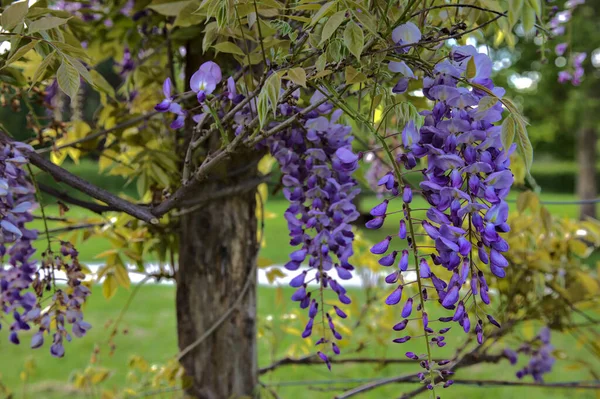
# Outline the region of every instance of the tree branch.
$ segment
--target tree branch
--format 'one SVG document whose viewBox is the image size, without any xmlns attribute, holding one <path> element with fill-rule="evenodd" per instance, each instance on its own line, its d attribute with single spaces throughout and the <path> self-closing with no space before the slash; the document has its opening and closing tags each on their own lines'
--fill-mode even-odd
<svg viewBox="0 0 600 399">
<path fill-rule="evenodd" d="M 111 128 L 102 130 L 84 137 L 62 145 L 55 147 L 51 146 L 37 150 L 36 152 L 40 154 L 48 152 L 60 150 L 66 148 L 75 146 L 95 139 L 109 134 L 113 132 L 136 124 L 142 121 L 149 119 L 154 116 L 160 113 L 156 111 L 152 111 L 147 113 L 123 122 L 118 124 Z"/>
<path fill-rule="evenodd" d="M 47 185 L 43 183 L 38 183 L 39 188 L 44 192 L 56 198 L 61 201 L 66 203 L 84 208 L 98 214 L 101 214 L 105 212 L 115 211 L 119 210 L 117 208 L 92 202 L 83 200 L 73 197 L 67 193 L 59 190 L 53 187 Z"/>
<path fill-rule="evenodd" d="M 286 357 L 258 370 L 260 375 L 268 373 L 282 366 L 295 365 L 304 365 L 308 366 L 313 365 L 322 365 L 323 361 L 317 356 L 313 354 L 298 358 Z M 384 358 L 355 357 L 357 358 L 340 358 L 342 359 L 334 358 L 330 359 L 331 364 L 369 364 L 376 363 L 383 366 L 391 364 L 414 364 L 414 360 L 408 359 Z"/>
<path fill-rule="evenodd" d="M 158 224 L 158 219 L 150 211 L 147 207 L 134 204 L 117 196 L 86 181 L 41 156 L 34 151 L 23 150 L 24 155 L 28 158 L 31 164 L 48 173 L 57 181 L 62 182 L 90 196 L 132 216 L 152 224 Z M 3 132 L 0 132 L 0 141 L 9 142 L 13 140 Z"/>
</svg>

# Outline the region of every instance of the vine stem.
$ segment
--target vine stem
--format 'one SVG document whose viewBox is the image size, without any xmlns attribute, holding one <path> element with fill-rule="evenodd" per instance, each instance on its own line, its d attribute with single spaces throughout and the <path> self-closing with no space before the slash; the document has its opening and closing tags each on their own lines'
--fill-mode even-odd
<svg viewBox="0 0 600 399">
<path fill-rule="evenodd" d="M 51 242 L 48 225 L 44 207 L 42 200 L 41 193 L 36 179 L 34 175 L 30 164 L 27 162 L 27 167 L 36 192 L 36 197 L 40 206 L 40 210 L 41 212 L 44 225 L 45 233 L 47 239 L 48 247 L 48 251 L 52 253 L 51 246 Z"/>
<path fill-rule="evenodd" d="M 412 220 L 410 207 L 408 203 L 406 203 L 406 215 L 408 230 L 412 243 L 412 249 L 417 275 L 417 282 L 419 293 L 419 297 L 422 313 L 426 313 L 425 302 L 423 295 L 418 256 L 418 250 L 415 238 L 415 231 Z M 403 192 L 405 188 L 405 185 L 402 178 L 402 174 L 398 165 L 385 140 L 381 136 L 376 135 L 393 166 L 394 172 Z M 432 384 L 432 398 L 436 398 L 434 385 L 435 381 L 433 373 L 433 361 L 429 339 L 429 335 L 424 326 L 423 325 L 428 359 L 430 384 Z"/>
<path fill-rule="evenodd" d="M 36 195 L 37 200 L 40 206 L 44 227 L 48 247 L 47 248 L 47 253 L 52 254 L 50 233 L 48 226 L 47 218 L 42 200 L 41 193 L 36 179 L 30 164 L 27 162 L 27 167 L 30 177 L 35 189 Z M 56 283 L 55 272 L 54 261 L 50 255 L 51 263 L 51 268 L 53 288 L 56 289 Z"/>
</svg>

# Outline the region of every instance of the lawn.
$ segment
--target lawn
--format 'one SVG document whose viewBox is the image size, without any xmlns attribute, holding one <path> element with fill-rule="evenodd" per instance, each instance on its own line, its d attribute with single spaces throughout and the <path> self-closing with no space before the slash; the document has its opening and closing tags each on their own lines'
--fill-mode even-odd
<svg viewBox="0 0 600 399">
<path fill-rule="evenodd" d="M 107 322 L 116 318 L 133 290 L 120 289 L 110 301 L 104 300 L 98 286 L 85 309 L 86 317 L 94 326 L 89 335 L 68 344 L 66 357 L 59 359 L 51 358 L 47 346 L 34 351 L 28 348 L 29 338 L 24 335 L 20 347 L 8 343 L 6 328 L 0 331 L 0 347 L 4 361 L 0 362 L 1 382 L 15 391 L 17 397 L 27 397 L 22 391 L 33 392 L 49 385 L 58 388 L 57 394 L 47 391 L 35 396 L 52 399 L 68 397 L 62 390 L 73 371 L 85 369 L 96 345 L 100 348 L 98 365 L 114 371 L 111 377 L 104 383 L 106 387 L 122 387 L 126 385 L 128 371 L 127 364 L 132 355 L 143 355 L 149 362 L 160 364 L 171 358 L 177 351 L 174 300 L 175 289 L 171 286 L 148 285 L 141 287 L 123 321 L 115 339 L 116 349 L 114 355 L 109 355 Z M 414 372 L 414 367 L 406 365 L 377 368 L 373 366 L 336 365 L 331 373 L 322 366 L 289 366 L 262 377 L 262 382 L 277 385 L 281 398 L 300 398 L 309 395 L 316 399 L 333 397 L 334 393 L 326 390 L 332 385 L 318 385 L 320 391 L 311 390 L 301 381 L 330 380 L 346 380 L 336 386 L 346 390 L 361 383 L 347 380 L 378 378 Z M 289 288 L 259 287 L 258 310 L 262 335 L 259 341 L 259 365 L 265 366 L 301 344 L 301 338 L 284 332 L 302 327 L 298 320 L 289 319 L 296 305 L 287 299 L 292 294 Z M 444 391 L 443 398 L 495 398 L 504 399 L 528 396 L 532 399 L 543 398 L 547 399 L 572 398 L 573 390 L 529 388 L 455 386 Z M 286 207 L 284 200 L 272 199 L 267 204 L 267 210 L 277 217 L 266 220 L 266 246 L 260 255 L 279 263 L 287 261 L 288 245 L 287 227 L 282 215 Z M 518 368 L 503 362 L 497 365 L 481 365 L 459 371 L 456 378 L 485 379 L 506 379 L 515 380 L 514 375 Z M 418 343 L 402 347 L 376 344 L 367 340 L 370 345 L 354 356 L 399 358 L 407 350 L 420 351 Z M 571 368 L 567 360 L 559 360 L 547 381 L 562 381 L 588 379 L 587 370 Z M 585 349 L 579 347 L 571 336 L 554 334 L 553 338 L 554 346 L 569 356 L 586 356 Z M 99 239 L 92 239 L 78 246 L 83 261 L 94 262 L 94 255 L 109 248 L 109 242 Z M 370 398 L 394 398 L 414 387 L 407 385 L 391 385 L 359 397 Z M 396 234 L 397 220 L 391 216 L 381 232 L 366 231 L 365 235 L 372 240 L 379 239 L 385 234 Z M 576 206 L 548 205 L 554 215 L 576 217 L 578 210 Z M 24 364 L 30 359 L 34 360 L 36 370 L 25 385 L 20 377 Z M 542 195 L 542 201 L 573 201 L 573 196 L 557 194 Z M 362 199 L 361 206 L 366 211 L 379 202 L 376 197 Z M 74 207 L 67 215 L 71 217 L 88 216 L 86 212 Z M 363 326 L 353 333 L 357 337 L 369 337 L 369 331 Z M 595 393 L 590 391 L 576 392 L 577 398 L 595 398 Z M 361 303 L 362 291 L 352 289 L 351 294 L 356 303 Z M 460 342 L 462 334 L 449 334 L 448 342 Z M 439 356 L 451 354 L 449 346 L 437 351 Z M 414 202 L 414 208 L 424 207 L 424 202 L 417 198 Z M 356 344 L 351 342 L 345 353 L 349 357 Z M 390 211 L 398 209 L 400 202 L 390 203 Z M 180 397 L 169 394 L 152 396 L 158 398 Z M 267 340 L 277 336 L 276 345 L 271 345 Z M 594 368 L 600 371 L 600 363 L 594 362 Z M 48 208 L 51 214 L 57 209 Z"/>
</svg>

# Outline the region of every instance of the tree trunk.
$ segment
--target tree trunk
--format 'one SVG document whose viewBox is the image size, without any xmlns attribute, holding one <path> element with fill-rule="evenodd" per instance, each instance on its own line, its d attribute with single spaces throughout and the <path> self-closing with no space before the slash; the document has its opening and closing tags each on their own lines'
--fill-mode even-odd
<svg viewBox="0 0 600 399">
<path fill-rule="evenodd" d="M 579 171 L 577 181 L 577 194 L 580 200 L 591 200 L 595 199 L 597 194 L 596 175 L 596 143 L 597 139 L 595 129 L 591 127 L 584 127 L 578 136 L 577 151 L 577 158 Z M 596 203 L 590 203 L 588 204 L 582 204 L 580 208 L 580 218 L 583 219 L 587 217 L 596 217 Z"/>
<path fill-rule="evenodd" d="M 208 399 L 222 399 L 246 396 L 251 398 L 258 382 L 258 374 L 256 340 L 256 266 L 258 249 L 255 189 L 240 194 L 230 195 L 204 203 L 200 209 L 182 216 L 180 222 L 180 249 L 176 300 L 179 350 L 183 351 L 203 336 L 204 340 L 180 359 L 190 381 L 186 381 L 186 393 L 193 398 Z M 219 166 L 209 178 L 189 199 L 201 194 L 214 193 L 247 181 L 257 176 L 256 162 L 262 154 L 254 150 L 245 154 L 233 154 L 232 159 Z M 198 53 L 198 44 L 190 43 L 186 59 L 186 83 L 204 60 L 213 59 Z M 203 150 L 205 154 L 216 150 L 221 144 L 218 136 L 208 140 Z M 192 125 L 186 129 L 187 141 L 191 135 Z M 208 333 L 219 320 L 223 320 L 214 331 Z M 224 62 L 216 60 L 223 68 Z"/>
<path fill-rule="evenodd" d="M 212 327 L 214 323 L 226 313 L 243 294 L 238 306 L 212 334 L 193 350 L 182 358 L 181 362 L 192 381 L 186 392 L 195 398 L 208 399 L 228 398 L 251 394 L 258 380 L 256 344 L 256 288 L 255 265 L 258 248 L 257 241 L 257 226 L 255 214 L 255 193 L 253 192 L 227 197 L 208 203 L 200 210 L 184 216 L 181 221 L 179 271 L 177 282 L 177 312 L 179 349 L 184 350 Z M 204 187 L 209 190 L 215 187 Z"/>
</svg>

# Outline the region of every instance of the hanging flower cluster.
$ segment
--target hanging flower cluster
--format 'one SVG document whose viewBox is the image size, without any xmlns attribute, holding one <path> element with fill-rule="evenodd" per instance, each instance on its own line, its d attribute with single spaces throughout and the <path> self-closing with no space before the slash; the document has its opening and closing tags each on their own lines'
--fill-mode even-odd
<svg viewBox="0 0 600 399">
<path fill-rule="evenodd" d="M 333 317 L 345 318 L 346 314 L 337 306 L 328 305 L 323 302 L 323 291 L 330 289 L 343 305 L 352 302 L 346 294 L 346 290 L 338 280 L 351 279 L 354 267 L 349 263 L 354 235 L 350 224 L 360 216 L 352 200 L 360 191 L 352 175 L 358 166 L 358 156 L 351 151 L 351 127 L 337 123 L 343 111 L 334 109 L 331 104 L 324 102 L 308 113 L 293 102 L 278 105 L 276 116 L 286 118 L 295 115 L 301 115 L 293 125 L 259 144 L 259 148 L 267 148 L 280 165 L 282 173 L 283 192 L 290 205 L 284 215 L 288 223 L 292 247 L 301 247 L 290 254 L 290 261 L 284 266 L 291 271 L 297 271 L 306 260 L 308 268 L 293 278 L 289 284 L 297 289 L 291 299 L 300 302 L 300 308 L 308 309 L 309 321 L 302 335 L 306 338 L 312 335 L 316 315 L 321 314 L 323 329 L 318 344 L 331 343 L 332 351 L 336 354 L 341 353 L 333 338 L 339 340 L 343 338 L 336 329 Z M 203 112 L 193 116 L 194 122 L 201 123 L 211 110 L 221 116 L 244 99 L 243 95 L 237 93 L 236 84 L 231 76 L 220 94 L 214 93 L 223 79 L 220 67 L 212 61 L 207 61 L 190 78 L 190 86 Z M 175 113 L 176 119 L 169 125 L 174 129 L 183 127 L 187 113 L 172 94 L 172 82 L 167 77 L 163 86 L 164 100 L 155 106 L 155 111 Z M 257 114 L 255 101 L 250 101 L 238 110 L 233 118 L 232 129 L 237 136 Z M 310 101 L 311 106 L 325 99 L 324 94 L 316 91 Z M 318 355 L 330 366 L 328 355 L 319 350 Z M 276 120 L 269 124 L 269 129 L 279 125 Z M 325 327 L 325 317 L 331 333 L 331 339 Z M 292 94 L 296 101 L 300 94 L 298 90 Z M 218 100 L 209 104 L 207 100 L 214 98 Z M 314 282 L 315 291 L 311 291 Z"/>
<path fill-rule="evenodd" d="M 504 149 L 501 140 L 501 127 L 494 124 L 502 119 L 502 106 L 499 100 L 504 94 L 504 89 L 495 87 L 490 77 L 492 70 L 491 60 L 471 46 L 453 47 L 449 58 L 435 65 L 432 77 L 424 77 L 423 94 L 435 103 L 431 111 L 423 111 L 424 125 L 419 129 L 410 121 L 402 131 L 403 153 L 396 157 L 398 169 L 391 171 L 378 181 L 392 196 L 370 210 L 372 218 L 365 227 L 372 229 L 380 228 L 388 216 L 387 209 L 390 200 L 397 199 L 403 202 L 403 217 L 399 221 L 398 238 L 408 244 L 408 249 L 394 249 L 394 237 L 388 236 L 371 248 L 371 252 L 381 256 L 379 263 L 384 267 L 398 266 L 386 279 L 387 283 L 395 286 L 385 301 L 390 306 L 401 305 L 402 320 L 394 326 L 394 331 L 403 331 L 414 318 L 422 321 L 423 335 L 427 341 L 428 355 L 422 355 L 407 352 L 406 357 L 421 361 L 421 366 L 429 371 L 429 377 L 422 375 L 422 380 L 432 388 L 434 377 L 429 346 L 445 346 L 444 335 L 451 327 L 435 328 L 432 321 L 447 323 L 456 322 L 467 333 L 474 331 L 479 343 L 483 343 L 483 321 L 479 314 L 481 303 L 490 304 L 489 289 L 485 276 L 488 270 L 498 277 L 504 277 L 508 262 L 502 253 L 508 251 L 508 243 L 499 235 L 510 230 L 507 224 L 508 206 L 504 200 L 513 182 L 513 176 L 509 169 L 509 156 L 515 147 Z M 422 195 L 430 206 L 419 226 L 411 214 L 412 189 L 399 180 L 401 167 L 408 171 L 416 167 L 417 159 L 426 157 L 427 163 L 420 186 Z M 404 286 L 413 282 L 405 283 L 402 273 L 411 270 L 416 270 L 419 302 L 415 312 L 413 308 L 414 297 L 403 295 Z M 426 302 L 436 301 L 451 312 L 449 316 L 430 321 L 425 308 Z M 418 227 L 434 242 L 433 252 L 414 240 Z M 405 63 L 392 63 L 390 70 L 403 74 L 403 79 L 411 73 Z M 393 340 L 397 343 L 404 343 L 411 339 L 410 334 Z M 485 319 L 493 325 L 500 326 L 489 314 Z"/>
<path fill-rule="evenodd" d="M 555 37 L 564 35 L 566 25 L 570 22 L 574 12 L 577 7 L 585 3 L 585 0 L 567 0 L 564 5 L 565 9 L 560 12 L 558 6 L 554 6 L 550 11 L 550 17 L 549 26 L 552 33 Z M 585 52 L 569 52 L 569 61 L 566 65 L 566 68 L 558 72 L 558 82 L 562 84 L 570 81 L 574 86 L 580 85 L 585 72 L 583 67 L 583 63 L 587 55 Z M 559 57 L 563 57 L 569 48 L 569 43 L 565 42 L 561 42 L 555 46 L 555 54 Z"/>
<path fill-rule="evenodd" d="M 3 142 L 0 154 L 0 202 L 2 218 L 0 222 L 0 254 L 2 258 L 2 265 L 0 269 L 0 302 L 4 314 L 12 316 L 9 338 L 15 345 L 20 343 L 19 332 L 29 330 L 35 325 L 39 326 L 39 331 L 32 337 L 31 348 L 40 348 L 43 344 L 43 333 L 51 333 L 51 322 L 55 320 L 56 330 L 50 351 L 52 355 L 59 357 L 64 356 L 63 338 L 70 340 L 70 335 L 65 328 L 65 320 L 72 325 L 72 334 L 80 338 L 92 326 L 83 320 L 81 308 L 90 290 L 81 284 L 84 277 L 77 259 L 77 251 L 68 243 L 62 243 L 61 256 L 52 257 L 51 253 L 46 253 L 40 268 L 32 257 L 36 251 L 31 244 L 37 237 L 37 232 L 27 228 L 26 224 L 33 220 L 32 211 L 37 206 L 34 187 L 29 181 L 24 168 L 28 162 L 22 150 L 32 151 L 31 147 L 20 143 L 8 144 Z M 63 270 L 67 276 L 69 287 L 65 290 L 58 289 L 55 284 L 54 272 Z M 53 289 L 54 293 L 49 309 L 42 311 L 40 300 L 45 292 Z"/>
<path fill-rule="evenodd" d="M 32 242 L 37 238 L 37 232 L 26 227 L 27 223 L 33 220 L 31 213 L 36 205 L 35 196 L 35 189 L 29 181 L 23 167 L 27 164 L 27 160 L 22 151 L 31 147 L 19 143 L 11 144 L 2 143 L 0 153 L 0 205 L 1 209 L 0 234 L 0 254 L 2 258 L 2 266 L 0 270 L 0 300 L 3 313 L 7 315 L 11 315 L 14 320 L 11 326 L 10 341 L 19 344 L 18 331 L 30 329 L 25 316 L 35 305 L 37 301 L 35 294 L 28 291 L 35 277 L 37 269 L 35 262 L 32 257 L 35 251 L 32 246 Z"/>
<path fill-rule="evenodd" d="M 519 353 L 529 356 L 529 363 L 515 374 L 520 379 L 530 374 L 534 380 L 539 383 L 544 383 L 543 375 L 552 371 L 555 360 L 553 353 L 553 347 L 550 343 L 550 328 L 544 327 L 536 337 L 532 341 L 524 343 L 515 351 L 507 347 L 503 353 L 513 366 L 517 363 Z"/>
<path fill-rule="evenodd" d="M 312 334 L 314 320 L 320 307 L 322 317 L 326 317 L 332 336 L 338 340 L 343 338 L 336 329 L 332 315 L 345 318 L 345 313 L 336 306 L 324 310 L 327 304 L 323 303 L 323 290 L 329 288 L 335 293 L 342 304 L 349 304 L 350 300 L 342 284 L 336 280 L 335 273 L 340 280 L 350 279 L 354 268 L 348 261 L 353 252 L 352 243 L 354 235 L 350 224 L 360 215 L 352 201 L 359 192 L 356 181 L 351 176 L 358 166 L 358 156 L 351 151 L 350 127 L 337 123 L 341 110 L 331 112 L 332 106 L 325 104 L 308 115 L 303 127 L 293 128 L 268 140 L 270 151 L 280 164 L 283 175 L 284 195 L 291 203 L 284 215 L 287 221 L 291 239 L 289 244 L 301 247 L 290 254 L 290 261 L 284 266 L 291 271 L 296 271 L 307 258 L 309 269 L 303 271 L 291 280 L 290 286 L 298 288 L 291 299 L 300 302 L 300 308 L 309 308 L 309 320 L 302 335 L 305 339 Z M 318 345 L 331 342 L 333 353 L 340 354 L 339 347 L 328 337 L 324 326 Z M 327 356 L 319 351 L 319 356 L 330 366 Z M 309 291 L 313 280 L 318 286 L 318 290 Z M 318 101 L 320 97 L 318 92 L 311 101 Z M 329 117 L 323 116 L 332 113 Z"/>
</svg>

